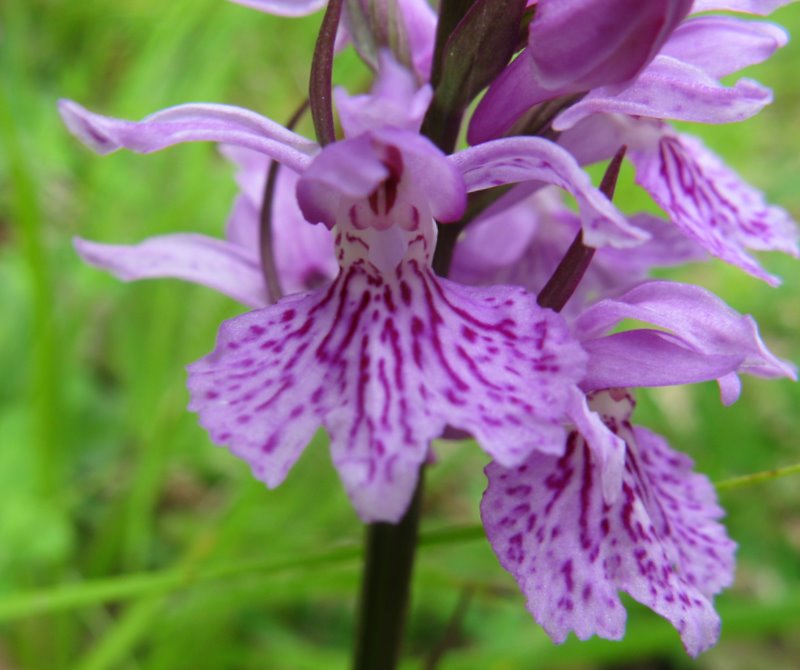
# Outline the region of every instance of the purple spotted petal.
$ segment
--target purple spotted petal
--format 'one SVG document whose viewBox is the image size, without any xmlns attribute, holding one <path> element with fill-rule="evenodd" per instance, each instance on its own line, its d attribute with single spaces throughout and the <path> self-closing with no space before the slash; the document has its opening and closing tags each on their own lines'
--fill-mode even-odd
<svg viewBox="0 0 800 670">
<path fill-rule="evenodd" d="M 692 13 L 708 11 L 731 11 L 759 15 L 768 15 L 779 8 L 792 3 L 797 0 L 695 0 L 692 10 Z"/>
<path fill-rule="evenodd" d="M 767 378 L 786 377 L 795 378 L 794 366 L 776 358 L 765 346 L 759 335 L 757 326 L 752 317 L 739 314 L 707 290 L 695 286 L 664 281 L 649 281 L 641 284 L 615 299 L 602 300 L 586 310 L 574 321 L 573 328 L 590 354 L 589 368 L 584 382 L 585 388 L 591 389 L 633 385 L 662 385 L 693 382 L 721 377 L 737 371 Z M 641 321 L 669 330 L 671 334 L 658 331 L 634 331 L 601 337 L 623 319 Z"/>
<path fill-rule="evenodd" d="M 230 0 L 234 3 L 271 14 L 288 17 L 301 17 L 316 12 L 326 5 L 327 0 Z"/>
<path fill-rule="evenodd" d="M 659 55 L 638 77 L 633 84 L 620 91 L 617 87 L 606 87 L 595 89 L 581 100 L 557 116 L 553 122 L 553 128 L 560 131 L 566 130 L 591 114 L 614 113 L 655 118 L 719 124 L 741 121 L 755 115 L 772 100 L 771 92 L 754 81 L 742 78 L 731 87 L 726 87 L 697 67 L 668 56 Z"/>
<path fill-rule="evenodd" d="M 766 272 L 746 250 L 774 250 L 798 256 L 798 230 L 786 210 L 766 204 L 761 193 L 746 183 L 696 138 L 665 132 L 655 148 L 632 151 L 629 156 L 636 166 L 638 183 L 645 188 L 683 232 L 714 255 L 772 284 L 778 284 L 778 279 Z"/>
<path fill-rule="evenodd" d="M 572 630 L 580 640 L 596 635 L 615 640 L 623 637 L 626 615 L 617 593 L 623 590 L 670 621 L 678 629 L 688 653 L 694 656 L 711 647 L 718 639 L 720 623 L 710 598 L 732 582 L 734 545 L 718 522 L 722 514 L 708 479 L 691 471 L 692 463 L 686 456 L 673 452 L 662 438 L 623 421 L 615 423 L 615 430 L 628 444 L 621 494 L 612 505 L 605 500 L 599 483 L 602 475 L 598 462 L 581 435 L 572 433 L 562 458 L 535 453 L 524 464 L 509 470 L 493 462 L 486 468 L 489 484 L 480 507 L 488 537 L 502 565 L 515 577 L 527 599 L 528 609 L 553 639 L 560 644 Z"/>
<path fill-rule="evenodd" d="M 75 245 L 78 252 L 87 263 L 108 271 L 124 281 L 129 281 L 149 278 L 172 277 L 208 286 L 252 307 L 263 307 L 271 302 L 267 295 L 258 255 L 232 243 L 197 234 L 184 233 L 153 237 L 135 245 L 122 245 L 102 244 L 76 238 Z"/>
<path fill-rule="evenodd" d="M 584 236 L 588 246 L 608 246 L 627 247 L 639 244 L 648 238 L 647 234 L 631 226 L 624 217 L 600 191 L 593 187 L 587 174 L 583 172 L 570 154 L 556 144 L 540 138 L 522 137 L 497 140 L 463 150 L 449 157 L 462 174 L 469 192 L 512 183 L 529 181 L 555 185 L 574 195 L 580 208 Z"/>
<path fill-rule="evenodd" d="M 470 432 L 499 463 L 516 464 L 534 449 L 561 451 L 564 438 L 562 424 L 573 386 L 582 374 L 584 354 L 570 338 L 562 318 L 537 306 L 532 296 L 513 288 L 474 289 L 442 280 L 415 261 L 402 262 L 393 275 L 383 276 L 362 261 L 345 268 L 330 287 L 284 299 L 275 306 L 231 320 L 222 325 L 215 352 L 189 367 L 190 406 L 216 443 L 228 444 L 233 452 L 249 462 L 257 477 L 273 487 L 281 482 L 320 424 L 330 432 L 333 461 L 362 519 L 396 521 L 405 511 L 430 442 L 450 426 Z"/>
<path fill-rule="evenodd" d="M 705 16 L 687 20 L 674 32 L 661 51 L 663 55 L 672 57 L 699 68 L 711 77 L 718 78 L 737 72 L 749 66 L 763 62 L 773 55 L 776 50 L 786 44 L 788 36 L 785 30 L 777 25 L 765 22 L 744 20 L 726 16 Z"/>
<path fill-rule="evenodd" d="M 208 141 L 224 143 L 245 147 L 265 154 L 299 172 L 307 166 L 318 149 L 315 143 L 254 112 L 233 106 L 214 104 L 187 104 L 169 108 L 151 115 L 138 122 L 117 119 L 92 113 L 71 100 L 60 100 L 59 111 L 70 132 L 96 152 L 106 154 L 124 148 L 140 153 L 150 153 L 182 142 Z"/>
</svg>

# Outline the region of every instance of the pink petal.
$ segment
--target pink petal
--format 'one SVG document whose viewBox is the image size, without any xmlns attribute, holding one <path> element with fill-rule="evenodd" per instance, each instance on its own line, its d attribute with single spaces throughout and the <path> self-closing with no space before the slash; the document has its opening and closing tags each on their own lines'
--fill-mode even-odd
<svg viewBox="0 0 800 670">
<path fill-rule="evenodd" d="M 135 245 L 115 245 L 98 243 L 76 238 L 75 243 L 76 250 L 87 263 L 108 271 L 124 281 L 165 277 L 177 278 L 207 286 L 223 293 L 242 303 L 255 308 L 263 307 L 271 302 L 267 294 L 258 256 L 232 243 L 196 234 L 183 233 L 153 237 Z"/>
<path fill-rule="evenodd" d="M 776 50 L 786 44 L 788 36 L 785 30 L 779 26 L 765 22 L 744 20 L 726 16 L 705 16 L 687 20 L 674 32 L 662 49 L 661 53 L 697 67 L 710 76 L 718 78 L 737 72 L 749 66 L 763 62 L 773 55 Z"/>
<path fill-rule="evenodd" d="M 149 153 L 183 142 L 207 141 L 224 143 L 246 147 L 265 154 L 299 172 L 309 164 L 312 156 L 318 149 L 315 143 L 254 112 L 233 106 L 216 104 L 188 104 L 172 107 L 153 114 L 137 122 L 117 119 L 92 113 L 76 103 L 68 100 L 60 100 L 59 111 L 69 130 L 86 145 L 98 153 L 105 154 L 124 148 L 140 153 Z"/>
<path fill-rule="evenodd" d="M 521 137 L 496 140 L 463 150 L 449 158 L 462 174 L 469 192 L 506 184 L 527 181 L 556 185 L 572 194 L 577 200 L 580 210 L 585 240 L 588 245 L 598 247 L 608 245 L 620 247 L 629 247 L 639 244 L 647 239 L 647 234 L 628 224 L 624 217 L 600 191 L 593 187 L 589 178 L 567 151 L 550 141 L 532 137 Z"/>
<path fill-rule="evenodd" d="M 621 494 L 613 504 L 607 502 L 599 485 L 603 469 L 581 435 L 570 434 L 566 452 L 561 458 L 535 452 L 524 464 L 509 470 L 493 462 L 486 468 L 489 484 L 480 507 L 487 535 L 502 565 L 515 577 L 526 597 L 529 611 L 556 642 L 563 642 L 571 630 L 582 640 L 594 635 L 617 640 L 624 635 L 625 613 L 616 591 L 622 590 L 669 620 L 678 630 L 689 653 L 694 657 L 716 643 L 720 624 L 710 598 L 732 582 L 734 546 L 717 520 L 722 516 L 712 487 L 706 478 L 691 472 L 691 460 L 670 450 L 663 438 L 615 419 L 613 428 L 628 444 Z"/>
<path fill-rule="evenodd" d="M 729 307 L 712 293 L 696 286 L 664 281 L 650 281 L 641 284 L 615 299 L 602 300 L 583 312 L 573 323 L 573 328 L 590 354 L 589 370 L 585 382 L 588 388 L 630 385 L 654 385 L 686 383 L 724 376 L 736 371 L 768 378 L 784 377 L 795 378 L 795 371 L 792 365 L 777 358 L 767 349 L 760 337 L 756 323 L 750 316 L 744 316 Z M 640 321 L 671 331 L 671 334 L 658 331 L 635 331 L 600 337 L 625 318 Z"/>
<path fill-rule="evenodd" d="M 330 432 L 333 461 L 363 520 L 396 521 L 405 511 L 431 440 L 441 435 L 447 425 L 470 432 L 488 453 L 503 464 L 516 464 L 534 449 L 557 450 L 563 449 L 563 422 L 573 386 L 582 374 L 584 354 L 570 338 L 562 318 L 537 306 L 533 297 L 514 288 L 474 289 L 436 278 L 431 270 L 412 260 L 401 263 L 394 274 L 382 275 L 364 261 L 348 266 L 330 287 L 284 299 L 274 306 L 229 321 L 222 325 L 215 352 L 189 367 L 190 409 L 197 411 L 215 443 L 228 444 L 233 452 L 249 462 L 257 477 L 273 487 L 280 483 L 320 424 Z"/>
<path fill-rule="evenodd" d="M 774 250 L 798 256 L 798 231 L 789 214 L 781 208 L 768 205 L 760 192 L 745 182 L 697 139 L 689 136 L 665 133 L 659 141 L 656 148 L 633 151 L 630 156 L 636 167 L 638 184 L 645 188 L 684 233 L 714 255 L 772 284 L 778 284 L 779 280 L 765 271 L 746 250 Z"/>
<path fill-rule="evenodd" d="M 614 113 L 654 118 L 720 124 L 741 121 L 754 115 L 773 100 L 771 92 L 754 81 L 742 78 L 731 87 L 726 87 L 697 67 L 660 54 L 637 78 L 634 83 L 620 91 L 618 87 L 606 87 L 595 89 L 582 99 L 557 116 L 553 122 L 553 129 L 560 131 L 570 128 L 582 119 L 592 114 L 605 113 Z"/>
</svg>

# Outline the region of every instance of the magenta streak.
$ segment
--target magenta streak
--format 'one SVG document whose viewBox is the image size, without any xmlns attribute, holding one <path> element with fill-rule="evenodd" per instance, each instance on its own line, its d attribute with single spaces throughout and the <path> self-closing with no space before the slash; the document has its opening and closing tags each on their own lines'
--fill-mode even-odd
<svg viewBox="0 0 800 670">
<path fill-rule="evenodd" d="M 338 283 L 342 283 L 338 295 L 338 304 L 332 324 L 330 328 L 318 346 L 315 352 L 317 358 L 321 360 L 325 360 L 325 350 L 337 326 L 340 322 L 345 306 L 349 285 L 354 275 L 355 271 L 352 267 L 341 280 L 341 275 L 335 280 L 321 302 L 314 306 L 310 312 L 312 314 L 332 300 L 334 290 Z"/>
<path fill-rule="evenodd" d="M 347 242 L 351 243 L 355 243 L 359 244 L 367 250 L 370 249 L 369 245 L 362 239 L 358 236 L 354 235 L 348 232 L 345 237 Z"/>
<path fill-rule="evenodd" d="M 591 454 L 584 438 L 583 454 L 584 462 L 582 483 L 580 494 L 580 513 L 579 517 L 580 537 L 581 546 L 584 550 L 588 550 L 591 546 L 592 542 L 588 530 L 588 517 L 591 498 L 591 493 L 593 486 L 593 474 L 591 460 Z"/>
<path fill-rule="evenodd" d="M 353 423 L 350 429 L 349 441 L 347 446 L 350 450 L 357 445 L 356 435 L 366 415 L 365 406 L 365 390 L 370 378 L 369 370 L 370 358 L 368 350 L 369 344 L 369 337 L 367 333 L 364 333 L 361 340 L 357 378 L 356 403 L 356 410 Z M 368 421 L 368 427 L 372 433 L 371 421 Z"/>
<path fill-rule="evenodd" d="M 573 433 L 568 440 L 567 447 L 564 455 L 557 460 L 556 465 L 561 474 L 560 478 L 556 473 L 551 473 L 545 480 L 545 484 L 547 488 L 553 491 L 553 494 L 545 507 L 545 515 L 549 515 L 558 500 L 564 492 L 571 481 L 574 470 L 569 464 L 575 452 L 575 434 Z"/>
<path fill-rule="evenodd" d="M 281 387 L 275 391 L 275 393 L 269 398 L 254 408 L 255 412 L 261 412 L 267 409 L 287 390 L 293 387 L 294 385 L 290 380 L 286 379 L 282 383 Z"/>
<path fill-rule="evenodd" d="M 386 372 L 385 359 L 382 358 L 379 362 L 378 369 L 378 378 L 384 392 L 384 399 L 383 408 L 381 416 L 381 423 L 384 428 L 389 429 L 389 418 L 391 403 L 392 390 Z"/>
<path fill-rule="evenodd" d="M 442 366 L 456 385 L 461 391 L 465 391 L 469 389 L 469 385 L 464 382 L 451 367 L 444 353 L 443 347 L 440 339 L 438 333 L 439 324 L 442 320 L 435 306 L 433 296 L 426 280 L 426 276 L 420 272 L 416 262 L 412 261 L 410 263 L 412 270 L 417 276 L 422 286 L 429 313 L 429 320 L 431 328 L 431 338 L 433 347 Z"/>
<path fill-rule="evenodd" d="M 351 316 L 349 326 L 344 338 L 337 348 L 336 353 L 337 358 L 342 355 L 350 344 L 355 334 L 364 313 L 367 309 L 371 301 L 371 295 L 369 291 L 364 291 L 356 311 Z"/>
<path fill-rule="evenodd" d="M 483 330 L 499 333 L 508 339 L 513 340 L 517 339 L 516 334 L 505 327 L 515 325 L 513 321 L 507 318 L 496 324 L 490 324 L 475 318 L 468 312 L 454 305 L 448 298 L 438 281 L 432 278 L 433 285 L 439 296 L 457 316 Z M 412 261 L 414 266 L 414 270 L 422 279 L 422 276 L 416 264 Z"/>
<path fill-rule="evenodd" d="M 384 324 L 384 332 L 388 333 L 395 363 L 394 368 L 394 373 L 395 383 L 398 389 L 402 392 L 404 389 L 403 364 L 404 360 L 403 352 L 400 346 L 399 339 L 399 333 L 394 324 L 392 318 L 387 318 Z"/>
<path fill-rule="evenodd" d="M 461 345 L 457 345 L 456 352 L 461 359 L 466 363 L 473 376 L 486 387 L 501 391 L 505 390 L 503 388 L 489 381 L 482 373 L 470 355 L 465 351 Z"/>
</svg>

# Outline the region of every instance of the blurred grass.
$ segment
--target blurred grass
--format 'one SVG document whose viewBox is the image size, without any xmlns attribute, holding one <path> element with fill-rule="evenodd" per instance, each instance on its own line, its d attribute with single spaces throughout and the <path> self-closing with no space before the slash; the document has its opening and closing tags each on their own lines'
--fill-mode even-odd
<svg viewBox="0 0 800 670">
<path fill-rule="evenodd" d="M 235 190 L 230 168 L 209 145 L 184 146 L 146 157 L 123 153 L 101 158 L 83 149 L 63 130 L 54 108 L 57 97 L 70 97 L 104 113 L 133 118 L 188 100 L 222 101 L 256 109 L 279 120 L 289 116 L 303 95 L 318 18 L 279 20 L 218 0 L 48 1 L 6 0 L 0 5 L 0 236 L 0 370 L 0 604 L 15 593 L 49 585 L 73 585 L 148 570 L 316 555 L 360 541 L 360 528 L 335 476 L 322 438 L 310 447 L 284 486 L 270 493 L 252 479 L 245 465 L 212 445 L 187 410 L 184 366 L 210 350 L 219 322 L 242 308 L 207 290 L 170 281 L 125 285 L 80 263 L 70 244 L 74 234 L 104 241 L 131 242 L 166 231 L 197 231 L 219 235 Z M 694 663 L 685 659 L 670 625 L 634 605 L 624 643 L 588 642 L 554 647 L 528 616 L 513 582 L 499 567 L 485 541 L 433 545 L 420 552 L 406 666 L 419 669 L 438 645 L 464 589 L 474 595 L 441 669 L 540 667 L 605 668 L 796 668 L 800 643 L 792 633 L 800 623 L 800 496 L 797 478 L 721 493 L 731 534 L 740 544 L 737 586 L 719 599 L 725 626 L 721 645 Z M 310 669 L 347 667 L 358 570 L 356 564 L 331 562 L 302 573 L 246 576 L 126 601 L 32 616 L 0 624 L 0 669 Z M 639 418 L 696 458 L 700 470 L 717 480 L 800 461 L 800 392 L 792 383 L 746 380 L 741 402 L 723 409 L 712 385 L 641 393 Z M 800 216 L 800 83 L 796 77 L 800 44 L 791 43 L 768 64 L 753 69 L 753 75 L 776 90 L 777 104 L 742 125 L 694 130 L 773 200 Z M 797 359 L 800 324 L 800 272 L 792 260 L 775 257 L 766 262 L 786 283 L 776 291 L 721 264 L 687 268 L 675 277 L 708 286 L 742 312 L 754 313 L 775 352 Z M 446 444 L 430 475 L 425 528 L 476 523 L 485 459 L 479 449 Z M 364 70 L 347 54 L 335 75 L 342 81 L 362 83 Z M 800 10 L 789 6 L 774 16 L 800 36 Z M 631 207 L 638 199 L 630 185 L 622 194 Z"/>
</svg>

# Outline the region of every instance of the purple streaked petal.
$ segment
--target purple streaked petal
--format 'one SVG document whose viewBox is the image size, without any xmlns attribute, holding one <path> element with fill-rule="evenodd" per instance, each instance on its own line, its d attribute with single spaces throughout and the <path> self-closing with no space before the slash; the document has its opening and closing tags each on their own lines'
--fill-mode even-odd
<svg viewBox="0 0 800 670">
<path fill-rule="evenodd" d="M 639 76 L 634 83 L 620 91 L 618 87 L 606 87 L 593 90 L 584 98 L 557 116 L 553 122 L 553 129 L 561 131 L 566 130 L 591 114 L 604 113 L 616 113 L 654 118 L 718 124 L 741 121 L 755 115 L 773 99 L 770 91 L 752 80 L 740 79 L 731 87 L 726 87 L 697 67 L 660 54 Z"/>
<path fill-rule="evenodd" d="M 574 389 L 569 417 L 575 425 L 575 429 L 583 438 L 599 465 L 604 500 L 610 504 L 616 500 L 621 489 L 626 449 L 625 442 L 607 426 L 600 414 L 591 410 L 586 397 L 580 390 Z M 624 418 L 629 417 L 630 413 Z"/>
<path fill-rule="evenodd" d="M 301 17 L 316 12 L 322 8 L 327 4 L 327 0 L 229 0 L 237 4 L 271 14 L 287 17 Z"/>
<path fill-rule="evenodd" d="M 668 214 L 673 222 L 688 236 L 712 254 L 772 284 L 779 283 L 777 279 L 765 271 L 745 249 L 781 251 L 798 257 L 798 229 L 785 209 L 766 204 L 762 194 L 744 181 L 696 138 L 664 132 L 655 149 L 631 151 L 630 157 L 637 169 L 636 180 Z"/>
<path fill-rule="evenodd" d="M 647 234 L 634 228 L 603 194 L 592 185 L 590 179 L 567 151 L 547 140 L 531 137 L 520 137 L 497 140 L 463 150 L 449 158 L 462 174 L 469 192 L 516 182 L 529 181 L 555 185 L 573 195 L 579 204 L 585 241 L 588 245 L 598 247 L 607 245 L 621 247 L 635 246 L 647 239 Z"/>
<path fill-rule="evenodd" d="M 691 11 L 695 13 L 707 11 L 729 11 L 746 13 L 764 16 L 770 14 L 779 8 L 792 3 L 797 0 L 695 0 L 694 4 Z"/>
<path fill-rule="evenodd" d="M 87 263 L 108 271 L 124 281 L 165 277 L 172 277 L 207 286 L 223 293 L 242 303 L 255 308 L 263 307 L 270 303 L 257 256 L 235 244 L 197 234 L 184 233 L 153 237 L 135 245 L 115 245 L 98 243 L 76 238 L 74 243 L 77 251 Z"/>
<path fill-rule="evenodd" d="M 699 68 L 711 77 L 720 78 L 766 60 L 779 48 L 785 45 L 788 40 L 788 36 L 785 30 L 779 26 L 765 22 L 744 20 L 727 16 L 704 16 L 687 20 L 676 30 L 664 46 L 662 54 Z"/>
<path fill-rule="evenodd" d="M 602 474 L 601 466 L 581 436 L 573 432 L 562 458 L 535 453 L 523 465 L 508 470 L 492 462 L 486 469 L 489 484 L 480 507 L 489 540 L 503 567 L 514 576 L 526 597 L 528 609 L 557 644 L 564 641 L 571 630 L 582 640 L 594 635 L 616 640 L 623 636 L 626 616 L 616 591 L 623 590 L 670 621 L 678 629 L 687 652 L 694 656 L 711 647 L 718 638 L 720 621 L 712 606 L 711 596 L 732 582 L 734 545 L 717 520 L 722 516 L 709 480 L 691 471 L 692 463 L 688 458 L 669 449 L 663 438 L 625 423 L 616 429 L 628 444 L 621 494 L 612 505 L 605 501 L 599 482 Z"/>
<path fill-rule="evenodd" d="M 318 149 L 315 143 L 254 112 L 233 106 L 217 104 L 189 104 L 172 107 L 153 114 L 137 122 L 98 115 L 69 100 L 60 100 L 59 111 L 70 132 L 96 152 L 106 154 L 124 148 L 140 153 L 149 153 L 183 142 L 207 141 L 231 144 L 249 148 L 267 155 L 297 171 L 305 169 Z"/>
<path fill-rule="evenodd" d="M 396 273 L 383 276 L 362 261 L 345 268 L 330 287 L 285 298 L 274 306 L 229 321 L 222 325 L 215 352 L 189 367 L 190 406 L 216 443 L 228 444 L 233 452 L 250 463 L 256 476 L 271 486 L 280 484 L 319 424 L 330 433 L 333 460 L 363 520 L 396 521 L 405 510 L 430 441 L 442 434 L 447 425 L 470 432 L 495 459 L 508 465 L 520 462 L 533 449 L 559 452 L 565 443 L 562 424 L 575 382 L 582 376 L 584 354 L 569 336 L 562 318 L 537 306 L 533 297 L 518 288 L 473 289 L 436 278 L 431 270 L 413 260 L 399 264 Z"/>
</svg>

